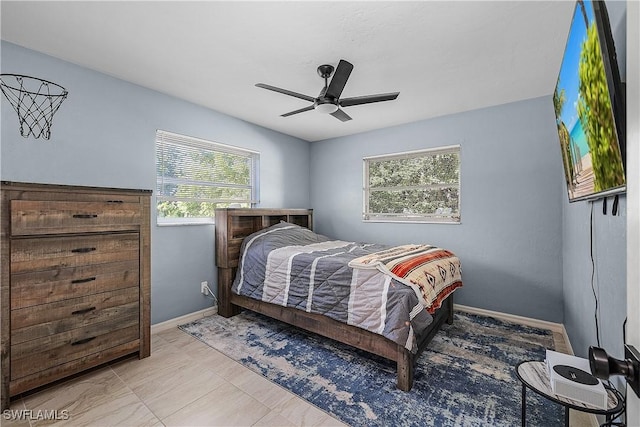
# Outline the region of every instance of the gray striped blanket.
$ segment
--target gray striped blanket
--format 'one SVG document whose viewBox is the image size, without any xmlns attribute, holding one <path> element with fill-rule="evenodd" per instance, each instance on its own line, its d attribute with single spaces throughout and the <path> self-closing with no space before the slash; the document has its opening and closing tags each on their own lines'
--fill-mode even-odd
<svg viewBox="0 0 640 427">
<path fill-rule="evenodd" d="M 240 261 L 232 289 L 237 294 L 275 304 L 321 314 L 344 323 L 362 328 L 384 336 L 412 351 L 417 350 L 416 339 L 433 320 L 412 288 L 375 269 L 353 269 L 347 264 L 354 259 L 386 249 L 389 246 L 333 240 L 296 225 L 283 222 L 245 237 L 242 245 Z"/>
</svg>

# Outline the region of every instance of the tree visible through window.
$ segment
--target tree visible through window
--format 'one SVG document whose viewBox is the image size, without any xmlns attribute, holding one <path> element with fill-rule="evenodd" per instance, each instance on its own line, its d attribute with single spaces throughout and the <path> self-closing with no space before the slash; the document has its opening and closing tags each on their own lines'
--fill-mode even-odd
<svg viewBox="0 0 640 427">
<path fill-rule="evenodd" d="M 452 146 L 427 150 L 364 158 L 364 202 L 363 219 L 370 221 L 413 221 L 436 222 L 460 222 L 460 180 L 459 182 L 460 170 L 459 146 Z"/>
<path fill-rule="evenodd" d="M 162 131 L 156 131 L 156 154 L 157 190 L 156 194 L 158 223 L 180 223 L 213 222 L 215 208 L 232 206 L 243 207 L 250 207 L 257 202 L 257 170 L 259 157 L 258 153 L 221 144 Z"/>
</svg>

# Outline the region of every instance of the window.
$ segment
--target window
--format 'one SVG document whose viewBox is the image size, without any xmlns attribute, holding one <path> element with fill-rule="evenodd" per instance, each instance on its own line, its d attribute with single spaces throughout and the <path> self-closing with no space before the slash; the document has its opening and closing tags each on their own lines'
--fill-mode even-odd
<svg viewBox="0 0 640 427">
<path fill-rule="evenodd" d="M 158 130 L 156 134 L 156 160 L 157 182 L 156 203 L 158 224 L 213 223 L 215 209 L 221 207 L 250 207 L 257 203 L 258 187 L 258 173 L 259 153 L 204 140 Z"/>
<path fill-rule="evenodd" d="M 419 222 L 435 222 L 460 223 L 460 145 L 424 150 L 364 158 L 364 176 L 363 219 L 367 221 Z"/>
</svg>

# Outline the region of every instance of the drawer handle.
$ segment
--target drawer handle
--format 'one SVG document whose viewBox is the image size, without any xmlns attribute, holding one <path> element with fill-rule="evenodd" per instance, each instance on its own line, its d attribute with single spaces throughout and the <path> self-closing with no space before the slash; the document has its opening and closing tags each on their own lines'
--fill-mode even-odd
<svg viewBox="0 0 640 427">
<path fill-rule="evenodd" d="M 122 200 L 107 200 L 107 203 L 124 203 L 124 201 Z"/>
<path fill-rule="evenodd" d="M 80 279 L 76 279 L 71 281 L 71 284 L 77 284 L 90 282 L 96 280 L 96 277 L 90 277 L 88 278 Z"/>
<path fill-rule="evenodd" d="M 75 315 L 79 315 L 88 313 L 97 309 L 96 308 L 95 306 L 88 308 L 74 311 L 70 314 Z"/>
<path fill-rule="evenodd" d="M 94 247 L 87 247 L 83 248 L 80 248 L 72 249 L 71 252 L 76 253 L 86 253 L 91 252 L 96 250 L 96 248 Z"/>
<path fill-rule="evenodd" d="M 71 345 L 73 346 L 77 345 L 81 345 L 89 342 L 95 339 L 97 337 L 93 336 L 95 337 L 91 337 L 87 338 L 72 342 Z"/>
<path fill-rule="evenodd" d="M 96 218 L 99 216 L 96 214 L 75 214 L 74 213 L 73 218 Z"/>
</svg>

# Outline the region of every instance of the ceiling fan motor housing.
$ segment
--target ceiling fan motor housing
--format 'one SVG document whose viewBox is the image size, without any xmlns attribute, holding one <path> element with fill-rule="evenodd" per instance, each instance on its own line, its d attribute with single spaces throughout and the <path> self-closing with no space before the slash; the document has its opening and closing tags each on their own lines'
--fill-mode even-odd
<svg viewBox="0 0 640 427">
<path fill-rule="evenodd" d="M 334 71 L 334 67 L 331 65 L 326 64 L 318 66 L 317 71 L 320 77 L 326 79 L 328 79 L 332 75 Z"/>
</svg>

